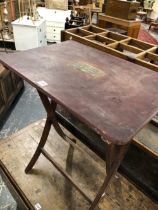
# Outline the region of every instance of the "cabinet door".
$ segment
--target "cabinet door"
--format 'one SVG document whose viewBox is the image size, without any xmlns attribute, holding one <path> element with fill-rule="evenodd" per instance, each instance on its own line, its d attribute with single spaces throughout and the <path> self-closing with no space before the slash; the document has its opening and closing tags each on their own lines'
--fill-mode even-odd
<svg viewBox="0 0 158 210">
<path fill-rule="evenodd" d="M 9 101 L 11 101 L 14 94 L 15 89 L 12 78 L 11 74 L 12 73 L 8 70 L 7 69 L 1 81 L 1 85 L 3 97 L 4 97 L 5 103 L 9 103 Z"/>
</svg>

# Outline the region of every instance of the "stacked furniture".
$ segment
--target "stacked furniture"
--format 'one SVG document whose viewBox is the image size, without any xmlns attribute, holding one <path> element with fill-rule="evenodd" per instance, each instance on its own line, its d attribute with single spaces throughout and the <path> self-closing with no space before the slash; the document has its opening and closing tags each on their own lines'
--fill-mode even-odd
<svg viewBox="0 0 158 210">
<path fill-rule="evenodd" d="M 19 77 L 13 73 L 6 69 L 1 65 L 0 66 L 0 118 L 2 121 L 2 118 L 10 106 L 17 95 L 23 87 L 23 80 Z"/>
<path fill-rule="evenodd" d="M 141 26 L 140 21 L 136 20 L 137 11 L 138 11 L 140 3 L 136 1 L 116 0 L 107 0 L 106 3 L 105 13 L 99 14 L 98 19 L 98 23 L 99 27 L 105 28 L 114 31 L 121 29 L 125 30 L 127 35 L 133 37 L 133 38 L 137 38 Z"/>
<path fill-rule="evenodd" d="M 108 28 L 106 29 L 113 27 L 119 28 L 127 31 L 127 35 L 133 37 L 133 38 L 137 38 L 138 36 L 141 24 L 139 20 L 127 20 L 111 16 L 110 16 L 103 14 L 99 14 L 98 19 L 98 26 L 102 28 Z"/>
<path fill-rule="evenodd" d="M 139 6 L 140 6 L 140 3 L 136 1 L 132 1 L 116 0 L 109 0 L 106 8 L 106 15 L 116 17 L 121 19 L 130 20 L 135 20 Z"/>
</svg>

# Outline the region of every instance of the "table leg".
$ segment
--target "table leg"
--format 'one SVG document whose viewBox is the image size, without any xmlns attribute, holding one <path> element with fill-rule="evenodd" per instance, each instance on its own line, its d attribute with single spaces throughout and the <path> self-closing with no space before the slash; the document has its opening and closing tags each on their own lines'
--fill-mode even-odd
<svg viewBox="0 0 158 210">
<path fill-rule="evenodd" d="M 90 210 L 94 210 L 95 208 L 99 203 L 99 202 L 101 199 L 105 194 L 112 178 L 115 174 L 117 170 L 127 151 L 128 147 L 128 145 L 118 145 L 110 144 L 107 146 L 106 159 L 106 164 L 107 174 L 102 185 L 99 190 L 99 191 L 96 196 L 89 209 Z"/>
<path fill-rule="evenodd" d="M 47 140 L 47 138 L 49 134 L 52 122 L 51 124 L 51 122 L 49 118 L 47 118 L 44 129 L 42 135 L 40 142 L 38 145 L 38 146 L 31 160 L 25 170 L 26 173 L 30 173 L 29 172 L 33 167 L 40 155 L 41 154 L 41 150 L 44 146 Z"/>
<path fill-rule="evenodd" d="M 31 160 L 25 170 L 26 173 L 30 173 L 29 172 L 33 167 L 39 157 L 42 152 L 42 150 L 44 147 L 48 137 L 51 127 L 52 124 L 53 126 L 56 131 L 64 140 L 68 141 L 73 144 L 77 142 L 75 141 L 77 140 L 69 138 L 63 131 L 58 123 L 57 118 L 56 120 L 55 112 L 57 105 L 57 104 L 55 101 L 51 100 L 41 92 L 39 91 L 38 91 L 40 98 L 42 102 L 47 113 L 47 117 L 44 129 L 42 135 L 41 139 L 35 152 Z"/>
<path fill-rule="evenodd" d="M 42 135 L 41 139 L 35 152 L 31 160 L 25 170 L 26 173 L 28 173 L 33 167 L 39 157 L 41 153 L 42 149 L 44 146 L 47 140 L 51 127 L 52 124 L 60 135 L 60 136 L 64 137 L 65 135 L 59 127 L 55 120 L 55 112 L 57 104 L 51 100 L 51 102 L 45 95 L 39 91 L 38 90 L 39 95 L 47 113 L 47 117 L 44 129 Z"/>
</svg>

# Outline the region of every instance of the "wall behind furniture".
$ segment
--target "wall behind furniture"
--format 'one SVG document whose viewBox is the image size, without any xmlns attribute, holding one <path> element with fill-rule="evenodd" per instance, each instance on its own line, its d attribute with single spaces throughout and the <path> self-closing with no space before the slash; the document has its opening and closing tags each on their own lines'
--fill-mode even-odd
<svg viewBox="0 0 158 210">
<path fill-rule="evenodd" d="M 151 14 L 151 18 L 155 19 L 158 18 L 158 0 L 155 0 L 155 2 L 153 6 L 153 10 Z"/>
</svg>

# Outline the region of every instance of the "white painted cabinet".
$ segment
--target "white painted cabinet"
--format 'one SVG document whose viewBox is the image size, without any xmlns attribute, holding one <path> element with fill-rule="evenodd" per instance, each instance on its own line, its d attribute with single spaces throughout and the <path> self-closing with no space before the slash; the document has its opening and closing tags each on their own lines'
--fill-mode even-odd
<svg viewBox="0 0 158 210">
<path fill-rule="evenodd" d="M 25 50 L 43 46 L 46 46 L 47 44 L 46 31 L 46 21 L 43 19 L 36 21 L 32 21 L 30 18 L 28 21 L 27 16 L 23 16 L 23 17 L 12 22 L 13 30 L 14 37 L 16 50 Z"/>
<path fill-rule="evenodd" d="M 65 11 L 63 10 L 59 10 L 49 9 L 42 7 L 40 7 L 37 9 L 41 17 L 46 20 L 46 31 L 47 41 L 52 42 L 60 42 L 61 40 L 61 30 L 64 30 L 65 26 L 65 21 L 66 17 L 70 18 L 70 10 Z"/>
</svg>

